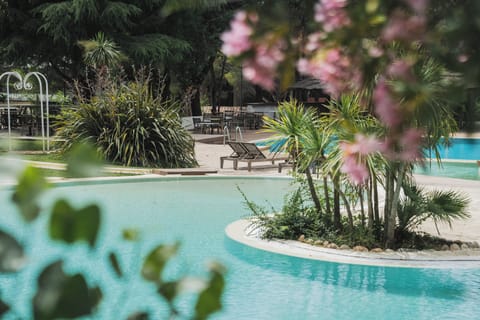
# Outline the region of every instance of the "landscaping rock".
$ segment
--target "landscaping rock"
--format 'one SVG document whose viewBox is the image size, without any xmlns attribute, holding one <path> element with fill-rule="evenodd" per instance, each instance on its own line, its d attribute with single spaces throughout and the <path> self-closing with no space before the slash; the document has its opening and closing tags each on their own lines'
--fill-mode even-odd
<svg viewBox="0 0 480 320">
<path fill-rule="evenodd" d="M 454 243 L 450 245 L 450 250 L 452 251 L 456 251 L 460 250 L 460 246 L 458 244 Z"/>
<path fill-rule="evenodd" d="M 470 249 L 470 246 L 467 244 L 466 243 L 462 243 L 460 247 L 462 250 L 466 250 Z"/>
<path fill-rule="evenodd" d="M 447 251 L 451 249 L 450 248 L 447 244 L 445 244 L 441 246 L 441 250 L 443 251 Z"/>
<path fill-rule="evenodd" d="M 303 242 L 305 241 L 305 234 L 304 236 L 303 234 L 299 236 L 298 241 Z"/>
<path fill-rule="evenodd" d="M 338 249 L 338 246 L 334 243 L 330 243 L 327 247 L 331 249 Z"/>
<path fill-rule="evenodd" d="M 317 241 L 314 241 L 314 245 L 317 246 L 323 246 L 323 241 L 319 240 L 315 240 Z"/>
<path fill-rule="evenodd" d="M 355 251 L 362 252 L 368 252 L 368 249 L 366 247 L 362 246 L 357 246 L 353 247 L 354 252 Z"/>
<path fill-rule="evenodd" d="M 342 250 L 350 250 L 351 249 L 348 245 L 344 244 L 340 246 L 339 249 Z"/>
<path fill-rule="evenodd" d="M 327 247 L 329 243 L 329 241 L 324 241 L 323 244 L 323 246 Z"/>
<path fill-rule="evenodd" d="M 386 249 L 385 252 L 387 253 L 391 253 L 396 252 L 394 250 L 390 249 Z"/>
<path fill-rule="evenodd" d="M 379 253 L 380 253 L 385 251 L 381 248 L 375 248 L 371 250 L 370 251 L 370 252 Z"/>
<path fill-rule="evenodd" d="M 314 244 L 314 240 L 310 238 L 308 238 L 304 241 L 309 244 Z"/>
<path fill-rule="evenodd" d="M 401 252 L 416 252 L 417 250 L 409 248 L 400 248 L 396 251 Z"/>
<path fill-rule="evenodd" d="M 476 249 L 480 248 L 480 246 L 478 242 L 476 241 L 475 241 L 471 243 L 471 248 L 475 248 Z"/>
</svg>

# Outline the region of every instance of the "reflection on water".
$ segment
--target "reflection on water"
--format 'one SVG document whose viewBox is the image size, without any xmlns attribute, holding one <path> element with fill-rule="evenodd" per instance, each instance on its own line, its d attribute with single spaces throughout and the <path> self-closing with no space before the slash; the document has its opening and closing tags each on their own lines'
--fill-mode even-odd
<svg viewBox="0 0 480 320">
<path fill-rule="evenodd" d="M 321 282 L 326 285 L 340 286 L 363 291 L 384 291 L 388 294 L 414 296 L 427 296 L 440 299 L 463 299 L 467 289 L 460 276 L 458 278 L 458 272 L 473 272 L 466 270 L 459 270 L 455 273 L 450 270 L 436 269 L 381 267 L 318 261 L 287 256 L 255 249 L 236 242 L 226 237 L 225 244 L 227 251 L 239 259 L 253 265 L 280 273 L 292 276 Z M 480 275 L 477 270 L 475 274 Z"/>
</svg>

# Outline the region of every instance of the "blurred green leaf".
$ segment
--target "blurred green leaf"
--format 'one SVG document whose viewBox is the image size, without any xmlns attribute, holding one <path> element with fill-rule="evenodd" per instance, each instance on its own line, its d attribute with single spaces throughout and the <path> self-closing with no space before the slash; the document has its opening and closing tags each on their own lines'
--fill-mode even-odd
<svg viewBox="0 0 480 320">
<path fill-rule="evenodd" d="M 37 202 L 38 198 L 43 191 L 48 188 L 49 185 L 38 169 L 31 167 L 27 167 L 19 178 L 12 197 L 13 202 L 17 205 L 23 218 L 29 223 L 38 217 L 40 211 L 40 208 Z"/>
<path fill-rule="evenodd" d="M 83 275 L 77 274 L 70 276 L 65 274 L 63 270 L 61 261 L 56 261 L 45 268 L 38 277 L 38 289 L 33 299 L 34 319 L 41 319 L 72 318 L 79 317 L 91 314 L 101 298 L 101 293 L 99 288 L 89 289 L 87 284 Z"/>
<path fill-rule="evenodd" d="M 367 13 L 371 13 L 375 12 L 378 8 L 380 3 L 379 4 L 379 0 L 367 0 L 366 5 L 366 9 Z"/>
<path fill-rule="evenodd" d="M 178 251 L 179 243 L 172 245 L 160 245 L 151 251 L 145 260 L 142 269 L 142 275 L 146 280 L 154 282 L 161 282 L 161 275 L 166 264 L 172 256 L 173 257 Z"/>
<path fill-rule="evenodd" d="M 109 258 L 110 264 L 118 277 L 122 277 L 123 276 L 122 272 L 117 255 L 113 252 L 112 251 L 109 255 Z"/>
<path fill-rule="evenodd" d="M 158 291 L 170 304 L 174 300 L 178 293 L 178 281 L 172 281 L 170 282 L 166 282 L 161 284 L 158 289 Z"/>
<path fill-rule="evenodd" d="M 223 275 L 225 271 L 224 267 L 219 264 L 214 263 L 211 267 L 211 276 L 207 286 L 199 295 L 197 301 L 195 308 L 195 319 L 200 320 L 206 319 L 212 314 L 222 308 L 221 297 L 224 289 L 225 283 Z"/>
<path fill-rule="evenodd" d="M 0 230 L 0 273 L 6 273 L 15 272 L 19 270 L 22 266 L 25 260 L 24 251 L 22 247 L 17 240 L 7 233 Z"/>
<path fill-rule="evenodd" d="M 52 239 L 64 241 L 68 243 L 84 240 L 88 242 L 91 247 L 95 245 L 100 225 L 100 208 L 96 205 L 90 205 L 78 210 L 70 206 L 70 204 L 65 200 L 58 200 L 54 206 L 50 220 L 49 228 L 50 236 Z"/>
<path fill-rule="evenodd" d="M 130 241 L 137 241 L 139 238 L 139 231 L 135 229 L 124 229 L 122 235 L 125 240 Z"/>
<path fill-rule="evenodd" d="M 149 314 L 146 312 L 135 312 L 126 319 L 129 320 L 148 320 L 149 318 Z"/>
<path fill-rule="evenodd" d="M 0 316 L 1 316 L 5 313 L 9 311 L 10 309 L 9 305 L 8 305 L 4 302 L 1 300 L 0 301 Z"/>
<path fill-rule="evenodd" d="M 96 150 L 92 145 L 88 144 L 79 144 L 74 146 L 70 152 L 67 157 L 67 176 L 75 177 L 79 178 L 99 176 L 101 172 L 103 164 L 101 158 Z"/>
</svg>

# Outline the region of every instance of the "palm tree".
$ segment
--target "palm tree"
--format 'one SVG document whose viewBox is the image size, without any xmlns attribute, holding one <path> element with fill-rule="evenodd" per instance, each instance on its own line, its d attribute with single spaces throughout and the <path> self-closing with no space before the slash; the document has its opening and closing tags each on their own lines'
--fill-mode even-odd
<svg viewBox="0 0 480 320">
<path fill-rule="evenodd" d="M 294 165 L 294 171 L 299 169 L 306 174 L 309 190 L 316 209 L 319 214 L 323 212 L 322 208 L 309 167 L 312 162 L 320 158 L 318 149 L 315 153 L 309 154 L 304 150 L 306 141 L 310 142 L 312 149 L 315 144 L 321 147 L 324 143 L 318 134 L 317 129 L 318 118 L 315 112 L 311 109 L 306 108 L 295 100 L 282 102 L 279 106 L 278 111 L 278 119 L 274 119 L 266 117 L 264 119 L 265 127 L 264 131 L 274 133 L 273 137 L 269 139 L 268 143 L 275 146 L 278 150 L 288 152 Z M 304 160 L 299 163 L 299 159 Z"/>
</svg>

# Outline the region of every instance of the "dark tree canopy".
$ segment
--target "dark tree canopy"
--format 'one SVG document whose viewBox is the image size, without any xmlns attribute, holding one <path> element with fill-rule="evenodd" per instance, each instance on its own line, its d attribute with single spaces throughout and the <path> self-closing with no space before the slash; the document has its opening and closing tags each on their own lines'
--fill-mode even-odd
<svg viewBox="0 0 480 320">
<path fill-rule="evenodd" d="M 210 1 L 133 0 L 110 1 L 106 0 L 37 0 L 31 1 L 20 0 L 9 2 L 4 13 L 0 15 L 0 59 L 4 65 L 19 67 L 31 66 L 51 68 L 67 82 L 81 77 L 84 70 L 82 51 L 79 41 L 93 39 L 98 32 L 102 32 L 106 38 L 114 42 L 127 58 L 126 65 L 146 65 L 173 73 L 183 73 L 180 86 L 184 88 L 186 83 L 201 83 L 204 70 L 221 45 L 219 35 L 228 25 L 228 16 L 222 10 L 233 7 L 222 0 Z M 193 64 L 192 70 L 188 71 L 185 64 Z"/>
</svg>

